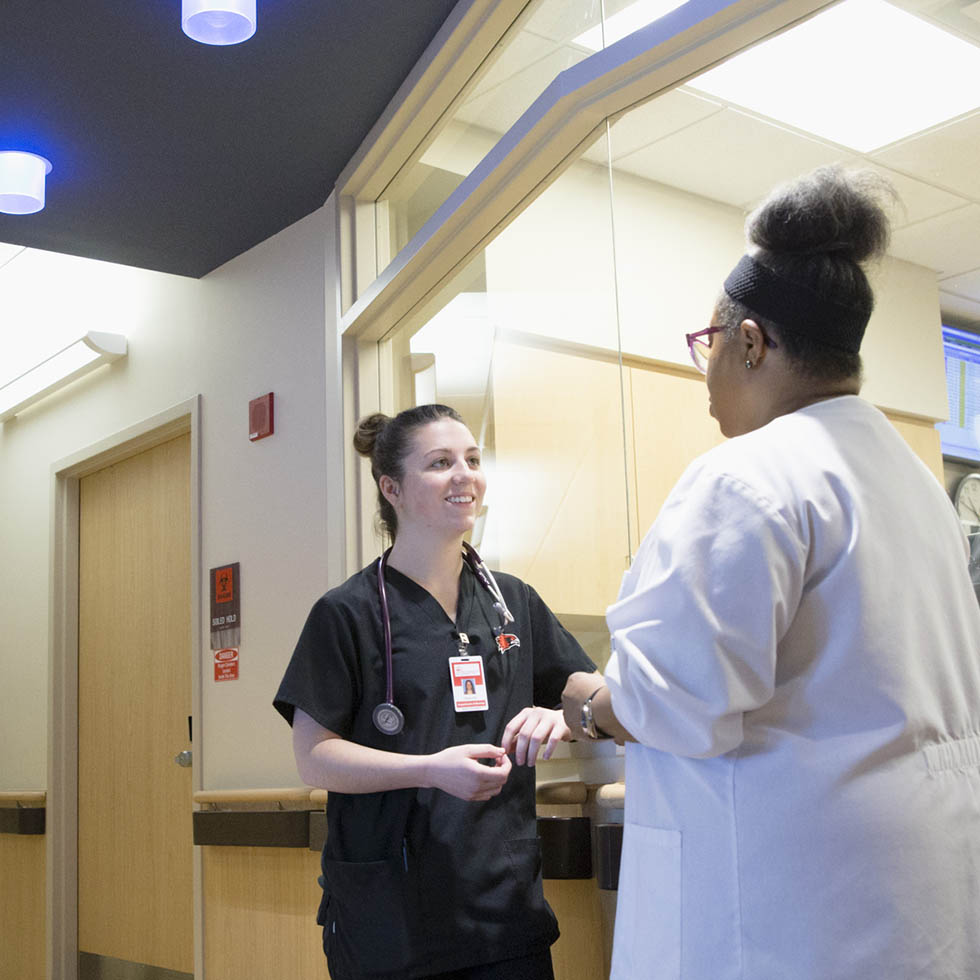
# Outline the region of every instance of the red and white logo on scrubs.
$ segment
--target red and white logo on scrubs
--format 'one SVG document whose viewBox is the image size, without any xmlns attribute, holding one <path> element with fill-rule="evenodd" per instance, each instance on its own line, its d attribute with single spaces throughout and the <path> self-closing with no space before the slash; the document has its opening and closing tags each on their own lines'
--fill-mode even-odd
<svg viewBox="0 0 980 980">
<path fill-rule="evenodd" d="M 512 648 L 520 647 L 520 639 L 516 634 L 499 633 L 496 638 L 498 650 L 503 653 Z"/>
</svg>

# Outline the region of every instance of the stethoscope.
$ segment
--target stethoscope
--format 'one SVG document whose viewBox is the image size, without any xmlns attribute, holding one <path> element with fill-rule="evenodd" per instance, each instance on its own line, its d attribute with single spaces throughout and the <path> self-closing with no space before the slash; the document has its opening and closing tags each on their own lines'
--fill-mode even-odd
<svg viewBox="0 0 980 980">
<path fill-rule="evenodd" d="M 391 548 L 387 548 L 379 560 L 377 569 L 378 589 L 381 607 L 385 649 L 386 685 L 386 700 L 376 706 L 372 716 L 375 726 L 382 734 L 393 735 L 400 733 L 404 726 L 404 715 L 394 702 L 391 627 L 390 616 L 385 583 L 385 571 Z M 515 621 L 491 572 L 474 548 L 468 542 L 462 542 L 463 557 L 481 585 L 493 599 L 493 606 L 502 621 L 500 627 L 494 629 L 494 634 L 498 636 L 508 624 Z"/>
</svg>

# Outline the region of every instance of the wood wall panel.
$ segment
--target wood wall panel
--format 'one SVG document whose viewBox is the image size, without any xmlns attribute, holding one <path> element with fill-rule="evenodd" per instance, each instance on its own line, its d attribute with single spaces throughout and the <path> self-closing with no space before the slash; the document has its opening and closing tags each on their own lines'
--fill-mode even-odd
<svg viewBox="0 0 980 980">
<path fill-rule="evenodd" d="M 944 486 L 945 480 L 940 435 L 933 422 L 899 416 L 886 413 L 892 423 L 913 451 L 926 465 Z"/>
<path fill-rule="evenodd" d="M 596 880 L 592 879 L 544 880 L 544 893 L 558 920 L 561 936 L 551 949 L 556 980 L 597 980 L 608 975 L 603 932 L 603 912 Z"/>
<path fill-rule="evenodd" d="M 499 342 L 495 347 L 493 376 L 495 469 L 488 495 L 487 546 L 489 560 L 531 584 L 555 613 L 602 615 L 616 596 L 629 556 L 628 512 L 635 513 L 631 494 L 627 506 L 628 456 L 624 451 L 622 398 L 619 366 L 615 363 L 552 350 Z"/>
<path fill-rule="evenodd" d="M 45 980 L 45 872 L 45 837 L 0 834 L 0 980 Z"/>
<path fill-rule="evenodd" d="M 328 980 L 329 974 L 322 948 L 322 932 L 314 920 L 322 893 L 318 882 L 320 854 L 298 848 L 249 848 L 228 846 L 203 848 L 204 920 L 204 953 L 206 980 L 244 980 L 279 977 L 301 980 Z"/>
<path fill-rule="evenodd" d="M 702 377 L 634 367 L 630 369 L 631 381 L 637 504 L 640 539 L 648 531 L 670 491 L 690 462 L 703 453 L 724 441 L 717 423 L 709 414 L 707 391 Z"/>
<path fill-rule="evenodd" d="M 207 980 L 240 980 L 252 977 L 284 976 L 328 980 L 329 974 L 322 951 L 321 928 L 314 923 L 321 892 L 317 880 L 319 873 L 319 855 L 304 849 L 272 848 L 211 847 L 204 849 L 205 965 Z M 607 953 L 603 936 L 603 909 L 595 878 L 583 880 L 549 880 L 544 883 L 546 897 L 557 915 L 562 935 L 552 950 L 557 980 L 595 980 L 606 975 Z"/>
</svg>

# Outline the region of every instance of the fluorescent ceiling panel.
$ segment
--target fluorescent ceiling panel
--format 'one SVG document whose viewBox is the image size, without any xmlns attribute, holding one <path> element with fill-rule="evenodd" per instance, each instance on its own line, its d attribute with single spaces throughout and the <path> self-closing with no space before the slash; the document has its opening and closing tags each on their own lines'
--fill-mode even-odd
<svg viewBox="0 0 980 980">
<path fill-rule="evenodd" d="M 658 19 L 683 4 L 687 0 L 639 0 L 639 1 L 610 16 L 605 19 L 605 47 L 610 45 Z M 593 50 L 603 49 L 603 25 L 601 23 L 573 39 L 572 43 Z"/>
<path fill-rule="evenodd" d="M 847 0 L 784 33 L 747 50 L 695 79 L 687 86 L 861 152 L 873 150 L 980 107 L 980 49 L 882 0 Z"/>
</svg>

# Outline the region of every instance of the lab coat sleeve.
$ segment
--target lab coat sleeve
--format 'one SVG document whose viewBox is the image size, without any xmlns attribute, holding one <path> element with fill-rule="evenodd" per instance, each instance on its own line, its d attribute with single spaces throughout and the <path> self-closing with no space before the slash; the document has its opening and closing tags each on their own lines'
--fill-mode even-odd
<svg viewBox="0 0 980 980">
<path fill-rule="evenodd" d="M 777 645 L 793 618 L 803 587 L 806 550 L 790 516 L 744 481 L 695 462 L 674 489 L 642 545 L 617 601 L 606 613 L 613 647 L 606 674 L 616 716 L 642 745 L 688 757 L 713 757 L 737 748 L 743 739 L 742 714 L 766 703 L 774 692 Z"/>
</svg>

